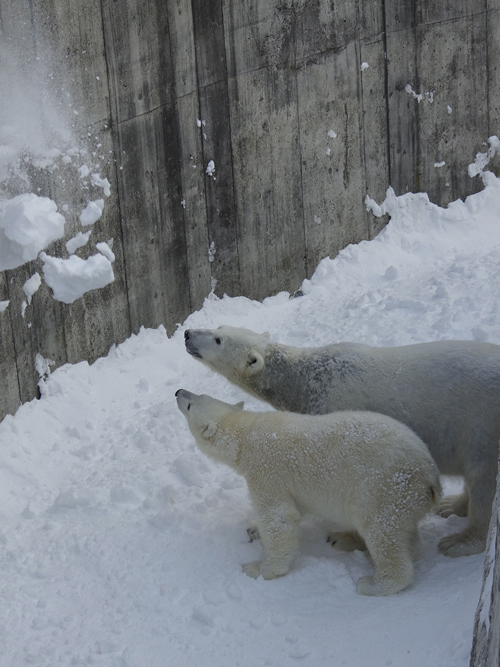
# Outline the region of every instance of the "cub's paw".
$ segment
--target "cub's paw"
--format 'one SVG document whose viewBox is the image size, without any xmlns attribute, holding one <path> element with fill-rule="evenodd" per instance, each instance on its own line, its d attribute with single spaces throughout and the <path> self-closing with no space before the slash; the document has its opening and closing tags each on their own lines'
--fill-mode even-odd
<svg viewBox="0 0 500 667">
<path fill-rule="evenodd" d="M 257 579 L 262 574 L 261 570 L 262 562 L 260 561 L 254 561 L 242 565 L 242 569 L 245 574 L 252 578 Z"/>
<path fill-rule="evenodd" d="M 335 549 L 347 552 L 351 552 L 355 550 L 359 550 L 363 551 L 367 550 L 366 544 L 361 536 L 355 532 L 333 532 L 328 535 L 327 542 Z"/>
<path fill-rule="evenodd" d="M 247 533 L 249 537 L 249 542 L 251 543 L 255 540 L 261 539 L 260 538 L 260 536 L 259 531 L 257 526 L 252 526 L 247 529 Z"/>
<path fill-rule="evenodd" d="M 444 518 L 447 518 L 454 514 L 460 517 L 466 517 L 468 510 L 468 496 L 463 494 L 442 497 L 437 510 L 438 515 Z"/>
<path fill-rule="evenodd" d="M 358 594 L 369 596 L 384 596 L 397 593 L 410 584 L 412 582 L 405 581 L 399 581 L 388 579 L 380 579 L 370 576 L 362 577 L 357 581 L 356 590 Z"/>
<path fill-rule="evenodd" d="M 456 557 L 472 555 L 481 553 L 486 548 L 486 536 L 470 533 L 467 530 L 461 533 L 456 533 L 441 539 L 438 545 L 438 550 L 443 554 L 449 557 Z"/>
</svg>

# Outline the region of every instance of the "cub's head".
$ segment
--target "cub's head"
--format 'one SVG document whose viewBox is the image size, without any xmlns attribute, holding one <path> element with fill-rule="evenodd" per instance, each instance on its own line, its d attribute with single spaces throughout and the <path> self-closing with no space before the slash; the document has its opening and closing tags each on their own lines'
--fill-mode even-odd
<svg viewBox="0 0 500 667">
<path fill-rule="evenodd" d="M 223 375 L 233 382 L 245 388 L 263 371 L 268 348 L 270 344 L 268 333 L 258 334 L 247 329 L 227 326 L 222 326 L 213 330 L 185 330 L 185 342 L 186 350 L 194 357 L 198 359 L 215 371 Z"/>
<path fill-rule="evenodd" d="M 207 454 L 219 460 L 229 464 L 233 462 L 235 455 L 231 450 L 231 441 L 221 445 L 217 440 L 220 420 L 228 414 L 242 412 L 244 405 L 243 401 L 233 405 L 218 400 L 205 394 L 199 395 L 194 394 L 184 389 L 180 389 L 175 393 L 178 407 L 187 420 L 190 431 L 194 436 L 200 448 Z"/>
</svg>

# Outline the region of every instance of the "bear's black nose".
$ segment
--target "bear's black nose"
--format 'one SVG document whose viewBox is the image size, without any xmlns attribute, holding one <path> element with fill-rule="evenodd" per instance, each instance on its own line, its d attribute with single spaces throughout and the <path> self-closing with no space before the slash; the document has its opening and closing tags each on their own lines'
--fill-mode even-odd
<svg viewBox="0 0 500 667">
<path fill-rule="evenodd" d="M 188 340 L 189 338 L 189 330 L 186 330 L 184 334 L 185 340 Z"/>
</svg>

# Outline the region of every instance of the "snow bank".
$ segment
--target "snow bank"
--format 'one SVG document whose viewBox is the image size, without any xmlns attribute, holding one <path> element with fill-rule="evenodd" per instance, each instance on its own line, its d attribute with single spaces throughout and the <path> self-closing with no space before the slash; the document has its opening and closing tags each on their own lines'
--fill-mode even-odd
<svg viewBox="0 0 500 667">
<path fill-rule="evenodd" d="M 40 197 L 31 193 L 16 196 L 7 201 L 0 202 L 0 271 L 12 269 L 22 265 L 28 261 L 36 259 L 38 253 L 53 241 L 60 238 L 64 235 L 65 218 L 57 210 L 56 204 L 47 197 Z"/>
</svg>

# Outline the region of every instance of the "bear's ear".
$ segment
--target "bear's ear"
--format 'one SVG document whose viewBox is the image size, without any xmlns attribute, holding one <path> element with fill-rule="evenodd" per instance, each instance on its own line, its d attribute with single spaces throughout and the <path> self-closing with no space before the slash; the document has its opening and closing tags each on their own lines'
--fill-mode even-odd
<svg viewBox="0 0 500 667">
<path fill-rule="evenodd" d="M 233 406 L 233 407 L 235 411 L 239 411 L 243 410 L 244 406 L 244 401 L 241 401 L 234 405 Z"/>
<path fill-rule="evenodd" d="M 248 354 L 247 367 L 249 372 L 254 373 L 259 371 L 263 369 L 265 364 L 264 360 L 260 353 L 256 352 L 257 351 L 253 351 Z"/>
<path fill-rule="evenodd" d="M 202 436 L 207 440 L 213 437 L 217 431 L 217 423 L 214 421 L 210 421 L 206 427 L 202 432 Z"/>
</svg>

